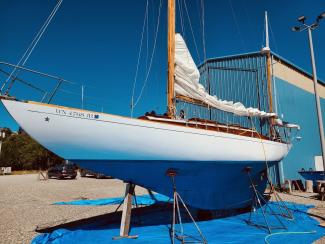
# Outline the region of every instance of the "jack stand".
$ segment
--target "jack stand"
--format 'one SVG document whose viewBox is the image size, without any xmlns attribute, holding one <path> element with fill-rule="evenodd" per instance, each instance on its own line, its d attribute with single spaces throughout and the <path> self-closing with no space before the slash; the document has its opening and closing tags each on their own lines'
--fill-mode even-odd
<svg viewBox="0 0 325 244">
<path fill-rule="evenodd" d="M 272 233 L 272 229 L 287 229 L 286 227 L 269 205 L 268 201 L 266 201 L 264 197 L 256 188 L 256 186 L 253 181 L 251 175 L 252 168 L 250 167 L 244 167 L 243 172 L 247 173 L 250 182 L 250 186 L 253 192 L 252 203 L 251 209 L 249 217 L 249 219 L 245 222 L 249 225 L 267 229 L 270 235 Z M 265 224 L 265 226 L 253 222 L 251 218 L 252 218 L 252 213 L 255 212 L 257 207 L 259 207 L 262 213 Z M 281 225 L 282 226 L 274 227 L 270 226 L 269 224 L 266 216 L 267 212 L 266 213 L 267 208 L 269 209 L 271 213 L 277 220 Z M 262 206 L 262 203 L 264 203 L 264 206 Z"/>
<path fill-rule="evenodd" d="M 44 181 L 48 180 L 48 176 L 47 173 L 40 170 L 39 169 L 38 180 L 42 181 L 40 180 L 46 180 Z"/>
<path fill-rule="evenodd" d="M 269 196 L 272 197 L 273 195 L 273 199 L 276 201 L 276 205 L 277 205 L 280 212 L 279 215 L 283 217 L 288 219 L 289 220 L 294 220 L 294 217 L 292 213 L 283 200 L 280 196 L 275 189 L 274 185 L 271 182 L 268 177 L 268 182 L 270 189 Z"/>
<path fill-rule="evenodd" d="M 176 239 L 180 241 L 182 242 L 180 243 L 202 243 L 206 244 L 207 242 L 201 231 L 195 221 L 193 217 L 187 207 L 180 195 L 178 193 L 176 189 L 175 181 L 175 177 L 177 174 L 176 170 L 172 169 L 168 169 L 166 173 L 166 175 L 170 177 L 173 185 L 173 215 L 171 233 L 171 238 L 172 244 L 174 244 Z M 179 202 L 180 202 L 186 211 L 191 220 L 194 224 L 201 238 L 201 240 L 196 238 L 192 236 L 185 235 L 184 232 L 181 215 L 180 206 Z M 180 231 L 178 231 L 177 232 L 175 228 L 177 220 L 180 227 Z M 185 238 L 191 238 L 191 240 L 185 240 Z M 176 214 L 176 210 L 177 212 L 177 217 Z M 179 234 L 175 233 L 179 232 Z"/>
<path fill-rule="evenodd" d="M 130 183 L 127 183 L 126 187 L 125 196 L 123 204 L 122 215 L 121 219 L 120 232 L 120 236 L 113 237 L 112 239 L 114 240 L 118 240 L 124 238 L 128 238 L 135 239 L 139 237 L 137 235 L 131 236 L 129 234 L 131 217 L 132 201 L 132 197 L 135 195 L 134 192 L 135 185 Z"/>
</svg>

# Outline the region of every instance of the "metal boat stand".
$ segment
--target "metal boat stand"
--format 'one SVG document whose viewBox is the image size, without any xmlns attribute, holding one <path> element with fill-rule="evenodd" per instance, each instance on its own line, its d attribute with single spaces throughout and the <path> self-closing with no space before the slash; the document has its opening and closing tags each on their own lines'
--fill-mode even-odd
<svg viewBox="0 0 325 244">
<path fill-rule="evenodd" d="M 255 185 L 252 179 L 251 175 L 252 167 L 245 167 L 243 170 L 244 173 L 246 173 L 249 179 L 250 186 L 253 194 L 251 202 L 251 210 L 249 215 L 249 219 L 245 221 L 248 225 L 251 225 L 260 228 L 265 228 L 271 234 L 273 229 L 283 229 L 287 230 L 287 228 L 276 213 L 273 210 L 270 206 L 269 203 L 264 197 L 256 188 L 257 185 Z M 258 214 L 257 210 L 258 206 L 264 218 L 265 225 L 259 224 L 260 223 L 255 223 L 252 221 L 252 217 L 253 213 L 254 213 Z M 279 223 L 281 225 L 279 226 L 271 226 L 268 221 L 267 216 L 267 210 L 269 210 L 271 215 L 275 217 Z"/>
<path fill-rule="evenodd" d="M 125 238 L 129 238 L 134 239 L 138 238 L 138 235 L 136 235 L 130 236 L 129 234 L 131 218 L 132 200 L 133 196 L 135 196 L 135 191 L 134 193 L 135 185 L 131 183 L 127 183 L 126 186 L 125 195 L 123 203 L 122 216 L 121 219 L 120 231 L 120 235 L 112 238 L 113 240 L 117 240 Z M 122 203 L 121 203 L 116 210 L 117 211 L 121 205 Z"/>
<path fill-rule="evenodd" d="M 294 217 L 291 210 L 288 208 L 286 204 L 277 192 L 274 186 L 268 177 L 268 182 L 270 190 L 270 191 L 268 194 L 269 196 L 275 200 L 275 204 L 278 208 L 279 212 L 278 215 L 282 216 L 282 217 L 287 219 L 290 220 L 294 220 Z"/>
<path fill-rule="evenodd" d="M 172 183 L 173 187 L 173 214 L 171 230 L 171 240 L 172 244 L 176 243 L 175 242 L 175 239 L 179 240 L 182 243 L 202 243 L 206 244 L 208 240 L 206 240 L 190 212 L 183 200 L 177 191 L 175 182 L 175 178 L 177 175 L 177 171 L 173 169 L 168 169 L 166 173 L 167 176 L 171 178 Z M 184 231 L 181 214 L 180 204 L 181 204 L 190 218 L 192 222 L 195 226 L 201 238 L 201 239 L 191 236 L 185 234 Z M 176 224 L 178 224 L 180 229 L 181 230 L 176 230 Z"/>
</svg>

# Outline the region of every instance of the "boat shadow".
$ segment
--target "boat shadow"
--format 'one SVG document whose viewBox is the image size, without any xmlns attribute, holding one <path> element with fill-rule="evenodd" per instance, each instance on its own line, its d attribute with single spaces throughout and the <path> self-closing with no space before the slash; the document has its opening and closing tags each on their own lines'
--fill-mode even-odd
<svg viewBox="0 0 325 244">
<path fill-rule="evenodd" d="M 36 227 L 35 231 L 39 233 L 50 233 L 59 229 L 65 229 L 73 231 L 78 230 L 95 230 L 120 229 L 120 224 L 122 211 L 116 211 L 100 215 L 68 222 L 63 221 L 45 225 L 39 226 Z M 170 228 L 172 222 L 173 204 L 164 202 L 165 203 L 158 203 L 153 205 L 140 207 L 132 209 L 131 225 L 130 229 L 133 227 L 142 227 L 162 225 L 166 225 L 167 228 Z M 194 218 L 197 222 L 227 217 L 240 214 L 249 211 L 247 208 L 243 209 L 216 211 L 208 211 L 189 207 L 189 210 Z M 192 222 L 189 216 L 184 209 L 180 209 L 183 223 L 190 223 Z"/>
</svg>

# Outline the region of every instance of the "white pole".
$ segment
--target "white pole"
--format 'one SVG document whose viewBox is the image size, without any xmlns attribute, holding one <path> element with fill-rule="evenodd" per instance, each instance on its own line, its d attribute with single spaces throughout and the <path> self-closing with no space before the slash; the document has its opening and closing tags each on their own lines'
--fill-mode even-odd
<svg viewBox="0 0 325 244">
<path fill-rule="evenodd" d="M 311 29 L 312 28 L 308 27 L 308 34 L 310 50 L 311 61 L 312 65 L 314 86 L 315 96 L 317 112 L 319 129 L 321 146 L 324 170 L 325 172 L 325 155 L 324 132 L 322 116 L 320 101 L 320 99 L 318 93 L 318 83 L 316 71 L 316 67 L 315 62 L 313 45 Z"/>
<path fill-rule="evenodd" d="M 266 44 L 265 48 L 269 50 L 270 49 L 269 46 L 269 38 L 268 23 L 268 18 L 267 11 L 265 11 L 265 25 L 266 37 L 266 41 L 265 45 Z"/>
<path fill-rule="evenodd" d="M 84 85 L 82 85 L 81 88 L 82 92 L 81 97 L 81 104 L 82 102 L 81 107 L 83 110 L 84 98 Z"/>
<path fill-rule="evenodd" d="M 270 52 L 269 42 L 269 38 L 268 23 L 268 18 L 267 11 L 265 11 L 265 45 L 262 49 L 261 51 L 264 53 Z"/>
</svg>

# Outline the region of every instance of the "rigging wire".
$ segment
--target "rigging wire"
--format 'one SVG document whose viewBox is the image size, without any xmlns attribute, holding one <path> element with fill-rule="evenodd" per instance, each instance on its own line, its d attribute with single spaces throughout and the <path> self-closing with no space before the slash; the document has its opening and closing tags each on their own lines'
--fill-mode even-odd
<svg viewBox="0 0 325 244">
<path fill-rule="evenodd" d="M 76 83 L 62 78 L 54 75 L 47 74 L 43 72 L 37 71 L 32 69 L 19 66 L 11 64 L 7 62 L 0 61 L 0 65 L 4 65 L 17 68 L 18 69 L 19 69 L 42 76 L 51 78 L 57 80 L 61 80 L 67 83 L 72 84 L 76 84 Z"/>
<path fill-rule="evenodd" d="M 274 101 L 275 109 L 275 113 L 278 114 L 280 113 L 278 113 L 279 109 L 279 105 L 281 104 L 278 104 L 277 91 L 276 83 L 274 73 L 273 62 L 274 58 L 273 60 L 273 55 L 271 55 L 271 73 L 272 77 L 273 89 Z"/>
<path fill-rule="evenodd" d="M 244 3 L 240 5 L 240 9 L 241 8 L 245 11 L 243 11 L 245 15 L 245 19 L 247 20 L 248 24 L 249 33 L 255 33 L 255 31 L 254 30 L 256 25 L 254 24 L 252 24 L 252 19 L 250 15 L 248 13 L 245 2 L 242 2 Z"/>
<path fill-rule="evenodd" d="M 272 29 L 272 27 L 270 22 L 269 20 L 269 25 L 271 33 L 272 39 L 273 42 L 275 47 L 276 53 L 279 53 L 278 47 L 274 33 Z"/>
<path fill-rule="evenodd" d="M 202 31 L 202 41 L 203 45 L 204 59 L 204 63 L 206 59 L 206 52 L 205 37 L 205 11 L 204 0 L 201 0 L 201 9 L 202 13 L 201 15 Z"/>
<path fill-rule="evenodd" d="M 29 68 L 22 67 L 8 63 L 0 61 L 0 64 L 3 64 L 8 66 L 15 67 L 18 69 L 22 69 L 22 70 L 36 74 L 43 77 L 48 77 L 56 80 L 65 82 L 67 84 L 77 86 L 83 86 L 78 83 L 67 80 L 64 79 L 57 76 L 51 75 L 37 71 L 29 69 Z M 43 102 L 45 98 L 50 92 L 39 87 L 17 76 L 16 75 L 15 80 L 20 82 L 25 85 L 30 87 L 44 94 L 41 100 L 41 102 Z M 58 91 L 72 95 L 80 96 L 80 93 L 76 93 L 59 88 Z M 88 96 L 83 96 L 100 102 L 106 102 L 106 101 L 96 98 L 98 97 Z M 10 73 L 0 68 L 0 73 L 2 73 L 9 77 Z M 96 88 L 98 88 L 93 86 L 87 85 L 87 87 Z"/>
<path fill-rule="evenodd" d="M 275 105 L 276 113 L 279 114 L 280 114 L 281 110 L 281 105 L 279 101 L 278 100 L 277 90 L 273 67 L 276 62 L 276 60 L 274 63 L 273 54 L 271 57 L 271 64 L 272 76 L 274 95 Z M 272 39 L 275 49 L 276 53 L 280 53 L 278 52 L 278 48 L 275 36 L 271 26 L 270 19 L 268 20 L 268 24 L 270 28 Z"/>
<path fill-rule="evenodd" d="M 45 76 L 60 80 L 72 85 L 81 85 L 74 82 L 69 81 L 52 75 L 48 75 L 44 73 L 35 71 L 27 68 L 23 67 L 26 63 L 45 32 L 47 28 L 56 14 L 62 4 L 63 0 L 58 0 L 57 3 L 39 30 L 26 50 L 21 57 L 17 64 L 18 65 L 11 65 L 7 63 L 3 62 L 1 63 L 7 65 L 14 67 L 10 73 L 0 69 L 0 72 L 6 74 L 7 78 L 3 83 L 0 90 L 0 95 L 10 80 L 11 78 L 11 82 L 6 90 L 7 95 L 12 86 L 14 81 L 18 81 L 25 85 L 26 85 L 40 92 L 44 93 L 45 97 L 49 92 L 38 87 L 33 84 L 22 79 L 18 77 L 19 73 L 23 70 L 41 75 L 41 76 Z M 71 92 L 64 90 L 60 88 L 59 90 L 65 93 L 72 95 L 73 94 Z M 105 100 L 100 100 L 94 97 L 84 96 L 95 100 L 103 102 Z M 73 95 L 77 95 L 80 96 L 80 94 L 74 93 Z"/>
<path fill-rule="evenodd" d="M 203 62 L 204 62 L 203 66 L 205 66 L 205 69 L 208 70 L 208 63 L 206 62 L 207 58 L 206 53 L 206 46 L 205 29 L 205 7 L 204 0 L 201 0 L 201 7 L 202 15 L 201 13 L 202 30 L 202 34 L 203 52 L 204 58 Z M 210 85 L 209 77 L 205 76 L 204 75 L 204 80 L 206 87 L 210 86 Z M 210 90 L 209 92 L 210 94 L 211 89 L 208 90 Z M 209 111 L 211 111 L 210 108 Z"/>
<path fill-rule="evenodd" d="M 266 31 L 265 24 L 263 24 L 263 30 L 262 39 L 262 43 L 261 47 L 263 48 L 266 42 L 266 36 L 265 38 L 266 34 Z"/>
<path fill-rule="evenodd" d="M 185 36 L 184 22 L 183 15 L 182 4 L 181 0 L 177 0 L 178 5 L 179 7 L 177 8 L 178 10 L 180 20 L 181 24 L 182 35 L 184 39 L 186 39 Z"/>
<path fill-rule="evenodd" d="M 107 103 L 107 104 L 111 102 L 108 102 L 102 99 L 99 99 L 98 97 L 87 95 L 83 95 L 84 99 L 85 98 L 89 98 L 94 101 L 97 101 L 103 103 Z M 76 96 L 80 97 L 79 96 L 83 94 L 81 94 L 78 92 L 74 92 L 69 90 L 63 89 L 59 89 L 59 91 L 67 94 Z"/>
<path fill-rule="evenodd" d="M 146 73 L 148 69 L 149 51 L 149 16 L 148 17 L 147 15 L 146 22 Z M 148 9 L 149 11 L 149 1 L 148 3 Z M 148 15 L 149 15 L 149 13 L 148 11 Z"/>
<path fill-rule="evenodd" d="M 133 117 L 133 113 L 135 105 L 134 104 L 135 89 L 137 81 L 138 74 L 140 63 L 140 61 L 141 57 L 143 40 L 145 27 L 146 25 L 146 21 L 148 18 L 148 3 L 149 1 L 147 0 L 146 5 L 145 15 L 144 18 L 142 31 L 140 44 L 139 51 L 138 55 L 137 64 L 135 75 L 135 77 L 133 85 L 131 101 L 131 117 Z M 147 29 L 147 59 L 148 57 L 148 27 Z M 147 64 L 145 65 L 147 66 Z M 147 69 L 147 67 L 145 68 Z M 147 71 L 148 73 L 148 70 Z"/>
<path fill-rule="evenodd" d="M 151 56 L 148 70 L 142 87 L 139 95 L 137 99 L 133 105 L 132 103 L 132 113 L 133 115 L 133 110 L 136 105 L 137 105 L 141 98 L 145 87 L 147 83 L 150 73 L 153 61 L 153 59 L 155 52 L 156 47 L 157 39 L 160 23 L 161 8 L 162 6 L 163 0 L 160 0 L 159 10 L 157 19 L 157 23 L 155 35 L 153 47 L 153 50 Z"/>
<path fill-rule="evenodd" d="M 43 102 L 45 98 L 50 92 L 39 87 L 35 85 L 34 84 L 16 76 L 15 80 L 31 88 L 42 93 L 43 93 L 43 98 L 42 96 L 41 102 Z M 22 68 L 27 71 L 30 72 L 35 73 L 41 76 L 49 77 L 54 79 L 63 81 L 70 85 L 80 85 L 80 84 L 63 79 L 59 77 L 54 76 L 43 73 L 37 71 L 31 70 L 27 68 Z M 59 87 L 58 91 L 71 95 L 80 96 L 80 93 L 78 93 L 74 92 L 60 88 Z M 84 96 L 85 98 L 89 98 L 92 100 L 100 102 L 105 104 L 105 103 L 109 104 L 107 102 L 102 99 L 98 99 L 97 97 L 86 95 L 88 96 Z M 2 73 L 7 76 L 11 75 L 10 74 L 10 73 L 0 68 L 0 73 Z M 23 67 L 18 66 L 14 65 L 9 65 L 17 68 L 21 68 Z M 95 88 L 97 87 L 87 85 L 87 87 Z M 2 64 L 9 64 L 4 62 L 0 62 Z"/>
<path fill-rule="evenodd" d="M 185 10 L 188 20 L 192 35 L 195 47 L 199 61 L 200 64 L 201 62 L 201 60 L 200 55 L 198 49 L 197 43 L 196 40 L 192 26 L 190 17 L 188 11 L 187 7 L 186 0 L 182 1 L 184 2 Z"/>
<path fill-rule="evenodd" d="M 241 41 L 241 43 L 244 49 L 246 50 L 247 48 L 246 44 L 241 33 L 238 22 L 236 16 L 233 6 L 232 1 L 230 0 L 228 0 L 231 10 L 234 22 L 235 22 L 236 27 L 238 35 Z"/>
<path fill-rule="evenodd" d="M 31 83 L 24 80 L 20 78 L 16 77 L 15 79 L 23 84 L 24 84 L 40 92 L 45 93 L 46 93 L 46 91 L 36 86 Z M 6 76 L 10 76 L 10 73 L 5 71 L 6 70 L 0 69 L 0 72 L 6 75 Z"/>
<path fill-rule="evenodd" d="M 18 66 L 24 66 L 41 38 L 46 30 L 48 26 L 58 10 L 63 0 L 59 0 L 50 14 L 42 26 L 23 55 L 20 59 L 17 65 Z M 8 94 L 15 80 L 20 71 L 19 69 L 17 72 L 17 67 L 15 67 L 12 71 L 10 75 L 3 84 L 0 90 L 0 94 L 12 77 L 14 78 L 10 82 L 6 91 L 5 94 Z M 16 77 L 12 76 L 15 74 Z"/>
</svg>

